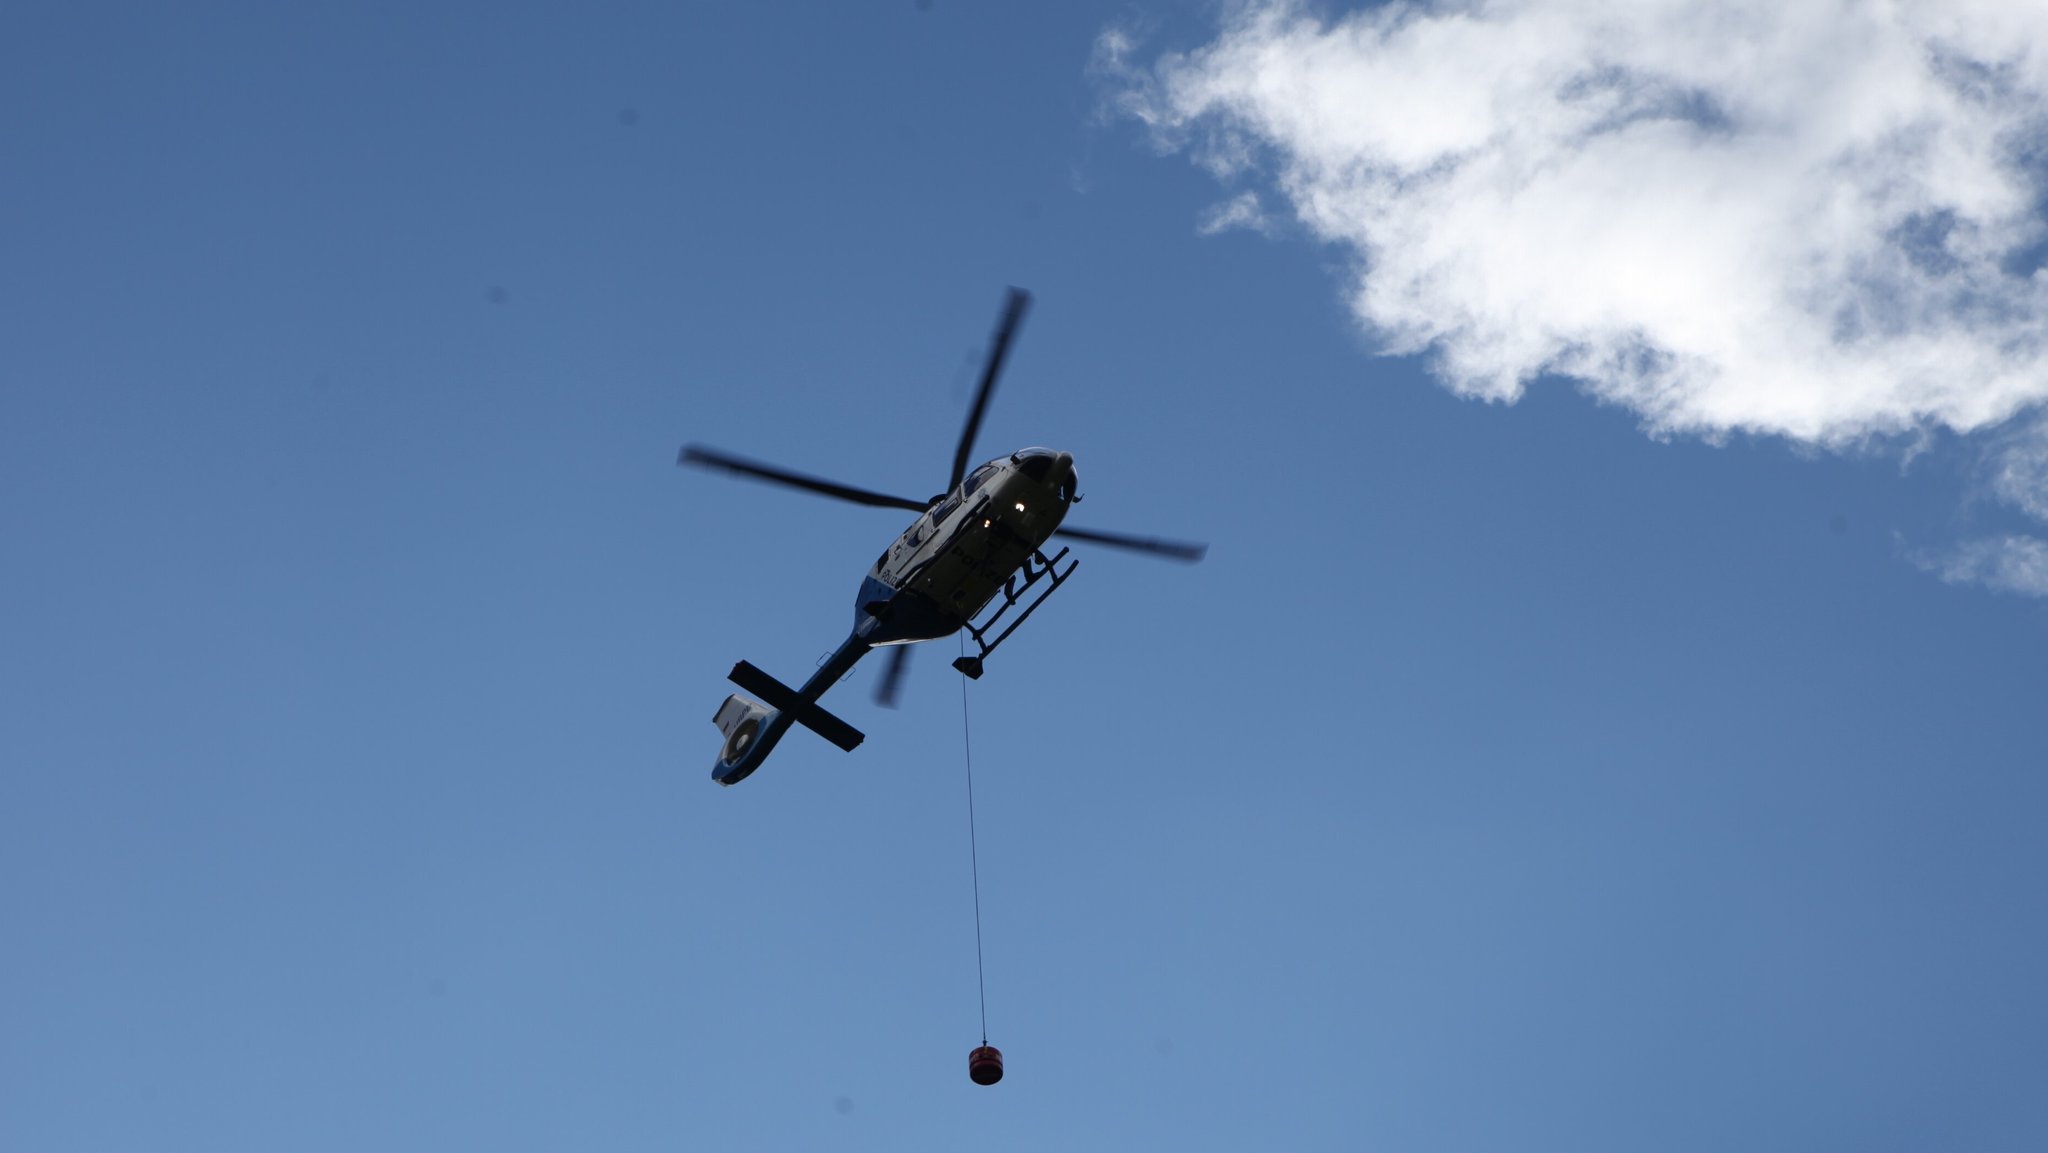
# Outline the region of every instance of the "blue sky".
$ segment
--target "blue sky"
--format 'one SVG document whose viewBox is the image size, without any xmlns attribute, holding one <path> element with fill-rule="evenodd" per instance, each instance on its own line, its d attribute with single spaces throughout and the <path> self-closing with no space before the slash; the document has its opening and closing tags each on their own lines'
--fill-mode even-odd
<svg viewBox="0 0 2048 1153">
<path fill-rule="evenodd" d="M 1544 314 L 1535 353 L 1482 364 L 1534 312 L 1393 290 L 1514 274 L 1431 238 L 1469 209 L 1520 237 L 1542 221 L 1428 185 L 1403 202 L 1315 183 L 1321 146 L 1236 85 L 1233 50 L 1311 45 L 1328 25 L 1248 22 L 1210 7 L 905 3 L 778 7 L 356 5 L 344 11 L 14 4 L 0 20 L 0 767 L 0 1147 L 42 1150 L 786 1148 L 1589 1150 L 2038 1148 L 2048 939 L 2041 913 L 2048 616 L 2028 585 L 2032 273 L 1951 284 L 1927 261 L 1899 265 L 1926 339 L 1964 370 L 1943 390 L 1903 371 L 1848 396 L 1828 382 L 1904 357 L 1890 344 L 1752 362 L 1600 297 L 1597 269 L 1552 269 L 1584 313 Z M 981 437 L 987 455 L 1033 443 L 1073 452 L 1086 496 L 1075 522 L 1212 542 L 1193 569 L 1098 550 L 971 687 L 990 1029 L 1010 1076 L 981 1090 L 963 1068 L 978 1035 L 958 686 L 947 641 L 918 653 L 899 713 L 874 710 L 865 668 L 828 701 L 869 736 L 851 756 L 799 733 L 736 789 L 709 782 L 725 670 L 742 657 L 791 680 L 845 635 L 859 578 L 904 518 L 674 469 L 685 440 L 913 496 L 939 488 L 1005 284 L 1037 296 Z M 1883 210 L 1952 222 L 1960 276 L 2027 234 L 1990 157 L 1985 185 Z M 1690 377 L 1606 373 L 1576 315 L 1614 316 Z M 1464 318 L 1388 356 L 1393 300 Z M 1990 284 L 2014 295 L 2011 326 L 1940 309 Z M 1409 157 L 1457 144 L 1418 95 Z M 1943 45 L 2027 44 L 1979 12 Z M 1714 388 L 1760 364 L 1782 406 Z M 2039 92 L 2039 52 L 2004 62 L 2010 92 Z M 1700 157 L 1636 154 L 1643 172 Z"/>
</svg>

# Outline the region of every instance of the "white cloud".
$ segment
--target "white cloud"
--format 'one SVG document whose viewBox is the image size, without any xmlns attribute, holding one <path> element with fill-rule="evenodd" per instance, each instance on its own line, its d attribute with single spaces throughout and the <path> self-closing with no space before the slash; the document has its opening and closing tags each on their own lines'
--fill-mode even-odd
<svg viewBox="0 0 2048 1153">
<path fill-rule="evenodd" d="M 1388 353 L 1427 353 L 1443 381 L 1460 393 L 1512 402 L 1535 377 L 1555 373 L 1639 414 L 1657 434 L 1753 432 L 1836 448 L 1899 433 L 1989 430 L 2048 401 L 2048 4 L 2038 0 L 1496 0 L 1390 5 L 1328 18 L 1285 0 L 1236 7 L 1213 44 L 1140 62 L 1131 36 L 1111 30 L 1096 45 L 1116 110 L 1145 122 L 1163 148 L 1183 150 L 1227 183 L 1266 185 L 1309 233 L 1355 255 L 1351 305 Z M 1992 491 L 2048 520 L 2048 432 L 2013 440 L 2032 447 L 2000 464 Z M 1237 213 L 1248 191 L 1206 221 L 1207 231 Z"/>
<path fill-rule="evenodd" d="M 1992 493 L 2005 502 L 2021 509 L 2038 520 L 2048 522 L 2048 418 L 2022 423 L 2009 434 L 1994 442 L 1989 455 L 1990 475 L 1989 486 Z"/>
<path fill-rule="evenodd" d="M 1213 235 L 1236 228 L 1244 228 L 1264 234 L 1270 232 L 1270 223 L 1255 192 L 1245 192 L 1207 210 L 1198 224 L 1198 230 L 1204 235 Z"/>
<path fill-rule="evenodd" d="M 1979 584 L 1998 590 L 2036 596 L 2048 596 L 2048 542 L 2024 535 L 2009 535 L 1969 541 L 1940 555 L 1916 558 L 1922 567 L 1934 572 L 1947 582 Z"/>
</svg>

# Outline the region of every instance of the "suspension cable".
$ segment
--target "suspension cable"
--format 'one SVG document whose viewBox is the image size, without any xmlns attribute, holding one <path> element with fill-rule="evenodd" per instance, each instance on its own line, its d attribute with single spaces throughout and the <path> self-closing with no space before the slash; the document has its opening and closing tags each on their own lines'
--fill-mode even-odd
<svg viewBox="0 0 2048 1153">
<path fill-rule="evenodd" d="M 967 676 L 961 676 L 963 730 L 963 747 L 965 752 L 966 782 L 970 838 L 970 861 L 973 880 L 977 978 L 982 1030 L 982 1045 L 987 1046 L 986 1003 L 978 877 L 978 847 L 976 841 L 972 779 L 971 740 L 968 711 Z M 961 656 L 965 656 L 963 632 L 960 643 Z"/>
</svg>

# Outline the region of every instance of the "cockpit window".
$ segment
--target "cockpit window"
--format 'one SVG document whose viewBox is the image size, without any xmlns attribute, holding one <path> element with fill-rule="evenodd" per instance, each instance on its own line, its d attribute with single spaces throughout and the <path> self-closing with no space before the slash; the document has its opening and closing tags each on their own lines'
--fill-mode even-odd
<svg viewBox="0 0 2048 1153">
<path fill-rule="evenodd" d="M 997 465 L 992 462 L 983 465 L 976 469 L 968 478 L 964 487 L 964 492 L 970 494 L 974 492 L 997 471 Z"/>
</svg>

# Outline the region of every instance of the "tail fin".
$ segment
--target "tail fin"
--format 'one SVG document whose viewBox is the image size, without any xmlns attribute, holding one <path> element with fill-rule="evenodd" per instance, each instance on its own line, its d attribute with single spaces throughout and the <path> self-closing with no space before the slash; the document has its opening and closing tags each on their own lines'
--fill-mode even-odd
<svg viewBox="0 0 2048 1153">
<path fill-rule="evenodd" d="M 725 700 L 713 718 L 724 738 L 714 773 L 715 778 L 723 779 L 719 770 L 729 770 L 739 764 L 759 741 L 777 713 L 756 700 L 735 693 Z"/>
</svg>

